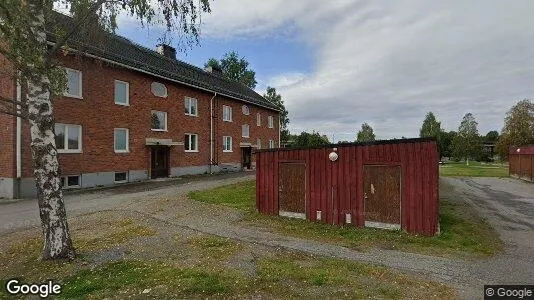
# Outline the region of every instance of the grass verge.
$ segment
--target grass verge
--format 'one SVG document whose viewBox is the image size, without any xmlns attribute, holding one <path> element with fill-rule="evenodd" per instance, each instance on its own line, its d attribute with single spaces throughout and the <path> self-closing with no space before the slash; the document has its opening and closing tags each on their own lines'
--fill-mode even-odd
<svg viewBox="0 0 534 300">
<path fill-rule="evenodd" d="M 441 176 L 469 177 L 509 177 L 508 167 L 502 164 L 498 163 L 490 163 L 470 162 L 468 167 L 465 162 L 451 162 L 439 166 L 439 171 Z"/>
<path fill-rule="evenodd" d="M 466 204 L 454 200 L 455 195 L 451 187 L 443 184 L 441 188 L 440 213 L 440 229 L 442 233 L 438 236 L 428 237 L 408 234 L 401 231 L 392 231 L 369 228 L 355 228 L 351 226 L 333 226 L 327 224 L 302 220 L 262 215 L 254 212 L 255 202 L 255 182 L 251 181 L 204 191 L 191 193 L 189 197 L 195 200 L 239 208 L 250 212 L 244 220 L 247 225 L 257 226 L 286 235 L 335 243 L 362 251 L 371 248 L 392 249 L 432 255 L 463 257 L 482 257 L 494 255 L 502 249 L 502 243 L 497 234 L 486 221 L 481 218 Z"/>
</svg>

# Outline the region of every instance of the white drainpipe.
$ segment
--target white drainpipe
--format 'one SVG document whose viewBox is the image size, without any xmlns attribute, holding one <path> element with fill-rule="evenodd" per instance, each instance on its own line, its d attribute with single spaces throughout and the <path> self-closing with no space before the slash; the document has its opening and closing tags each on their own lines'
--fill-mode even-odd
<svg viewBox="0 0 534 300">
<path fill-rule="evenodd" d="M 22 129 L 22 122 L 21 117 L 17 117 L 16 122 L 16 176 L 18 180 L 22 177 L 21 170 L 22 172 L 21 159 L 21 143 L 22 135 L 21 137 Z M 17 80 L 16 95 L 16 100 L 21 103 L 21 86 L 19 82 Z M 17 105 L 17 112 L 19 112 L 20 114 L 21 106 Z"/>
<path fill-rule="evenodd" d="M 214 92 L 214 94 L 210 101 L 210 164 L 209 166 L 210 174 L 212 174 L 212 168 L 214 161 L 214 139 L 213 120 L 214 112 L 213 101 L 216 96 L 217 96 L 217 92 Z"/>
</svg>

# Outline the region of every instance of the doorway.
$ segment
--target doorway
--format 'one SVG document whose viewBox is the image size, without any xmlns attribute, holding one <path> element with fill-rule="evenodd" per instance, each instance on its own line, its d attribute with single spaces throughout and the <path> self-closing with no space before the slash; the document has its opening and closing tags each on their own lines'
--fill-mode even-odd
<svg viewBox="0 0 534 300">
<path fill-rule="evenodd" d="M 245 170 L 250 170 L 251 168 L 252 150 L 252 148 L 250 147 L 243 147 L 241 148 L 242 154 L 242 168 Z"/>
<path fill-rule="evenodd" d="M 367 165 L 364 168 L 364 196 L 365 218 L 365 226 L 393 229 L 400 229 L 401 219 L 401 170 L 400 166 Z"/>
<path fill-rule="evenodd" d="M 169 175 L 169 147 L 165 146 L 155 146 L 151 148 L 151 179 L 157 178 L 168 177 Z"/>
<path fill-rule="evenodd" d="M 278 184 L 279 192 L 279 215 L 284 216 L 306 219 L 306 165 L 303 163 L 279 163 L 279 180 Z"/>
</svg>

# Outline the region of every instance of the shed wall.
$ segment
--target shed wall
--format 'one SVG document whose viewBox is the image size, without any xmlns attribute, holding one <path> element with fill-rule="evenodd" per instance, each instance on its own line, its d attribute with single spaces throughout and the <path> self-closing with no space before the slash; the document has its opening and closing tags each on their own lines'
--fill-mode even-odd
<svg viewBox="0 0 534 300">
<path fill-rule="evenodd" d="M 306 218 L 311 221 L 317 221 L 317 211 L 321 211 L 321 222 L 339 225 L 346 224 L 346 214 L 351 214 L 351 224 L 364 227 L 365 218 L 364 214 L 363 169 L 364 165 L 388 165 L 401 167 L 401 228 L 411 233 L 432 235 L 438 232 L 438 191 L 439 185 L 438 164 L 439 158 L 436 141 L 415 139 L 406 141 L 381 143 L 365 145 L 334 145 L 330 147 L 310 149 L 279 149 L 272 151 L 260 151 L 255 153 L 257 161 L 257 207 L 259 212 L 272 215 L 278 215 L 278 165 L 284 162 L 300 162 L 306 164 Z M 339 160 L 331 162 L 328 157 L 329 153 L 336 147 Z"/>
<path fill-rule="evenodd" d="M 509 156 L 509 172 L 510 176 L 519 178 L 525 180 L 534 182 L 534 145 L 527 146 L 523 146 L 519 147 L 514 146 L 510 147 Z"/>
</svg>

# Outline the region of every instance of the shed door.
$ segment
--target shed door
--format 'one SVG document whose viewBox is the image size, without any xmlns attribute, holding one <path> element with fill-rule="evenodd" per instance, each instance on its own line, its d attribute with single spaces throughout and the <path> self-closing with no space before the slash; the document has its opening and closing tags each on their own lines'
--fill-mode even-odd
<svg viewBox="0 0 534 300">
<path fill-rule="evenodd" d="M 306 206 L 305 202 L 306 194 L 306 167 L 304 163 L 281 163 L 279 166 L 279 214 L 285 216 L 301 218 L 306 218 Z"/>
<path fill-rule="evenodd" d="M 365 226 L 396 229 L 400 229 L 401 217 L 401 168 L 398 166 L 375 166 L 369 165 L 364 167 L 364 186 Z"/>
</svg>

